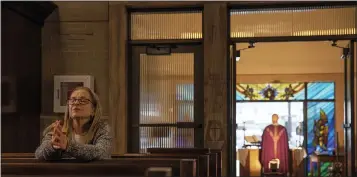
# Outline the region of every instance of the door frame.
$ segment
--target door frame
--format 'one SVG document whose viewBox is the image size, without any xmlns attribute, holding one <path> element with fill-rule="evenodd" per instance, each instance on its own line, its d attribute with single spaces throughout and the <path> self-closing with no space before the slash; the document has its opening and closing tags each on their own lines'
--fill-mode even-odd
<svg viewBox="0 0 357 177">
<path fill-rule="evenodd" d="M 237 158 L 236 145 L 236 128 L 237 130 L 236 121 L 236 59 L 237 55 L 236 48 L 236 43 L 229 43 L 228 48 L 229 48 L 229 52 L 227 65 L 227 95 L 228 99 L 227 110 L 228 114 L 227 115 L 227 125 L 228 123 L 227 130 L 227 140 L 228 148 L 227 152 L 228 154 L 227 173 L 230 176 L 237 176 L 236 172 L 237 170 L 237 166 L 236 162 Z"/>
<path fill-rule="evenodd" d="M 354 68 L 356 64 L 355 59 L 356 55 L 354 51 L 355 45 L 356 40 L 350 40 L 348 46 L 340 50 L 348 50 L 346 55 L 344 59 L 344 68 L 345 90 L 345 99 L 344 106 L 345 110 L 344 129 L 345 139 L 350 139 L 350 141 L 344 141 L 345 153 L 345 163 L 346 161 L 345 170 L 346 176 L 356 176 L 356 170 L 354 170 L 356 166 L 355 158 L 356 156 L 356 146 L 355 148 L 356 138 L 355 134 L 356 128 L 356 115 L 355 91 L 354 93 L 355 87 L 355 77 L 356 79 Z"/>
<path fill-rule="evenodd" d="M 200 44 L 184 43 L 178 44 L 168 44 L 162 45 L 162 43 L 159 44 L 147 43 L 136 44 L 131 44 L 128 48 L 130 52 L 128 59 L 128 70 L 130 74 L 128 74 L 128 94 L 131 99 L 128 100 L 128 105 L 130 105 L 128 115 L 130 118 L 128 121 L 128 152 L 133 153 L 138 153 L 140 149 L 140 127 L 166 127 L 187 128 L 194 128 L 194 147 L 202 148 L 204 144 L 203 140 L 204 134 L 203 104 L 199 104 L 203 101 L 203 68 L 202 70 L 203 64 L 203 46 Z M 140 58 L 140 54 L 146 54 L 147 47 L 152 47 L 153 45 L 160 46 L 170 46 L 171 50 L 171 53 L 194 53 L 194 119 L 194 123 L 184 123 L 183 127 L 178 123 L 162 124 L 159 123 L 155 124 L 140 124 Z"/>
<path fill-rule="evenodd" d="M 352 47 L 351 53 L 356 57 L 354 53 L 354 43 L 350 41 L 355 41 L 357 38 L 357 33 L 356 35 L 340 36 L 342 37 L 336 36 L 316 36 L 290 37 L 286 37 L 256 38 L 230 38 L 230 44 L 234 43 L 235 44 L 253 42 L 264 42 L 262 43 L 271 42 L 298 42 L 329 41 L 332 39 L 338 41 L 344 41 L 349 40 Z M 347 135 L 347 129 L 350 128 L 352 132 L 356 132 L 356 120 L 352 119 L 348 125 L 344 125 L 344 130 L 345 138 Z M 356 154 L 355 140 L 356 138 L 355 134 L 351 133 L 350 137 L 355 139 L 351 141 L 351 156 L 350 158 L 354 158 Z M 351 106 L 351 116 L 356 118 L 355 112 L 356 108 L 355 107 L 356 103 L 354 103 L 354 93 L 351 94 L 351 102 L 353 102 Z M 344 72 L 345 77 L 345 108 L 347 105 L 346 101 L 347 97 L 346 93 L 347 89 L 351 90 L 353 92 L 354 84 L 352 84 L 347 88 L 346 82 L 348 81 L 346 76 L 346 72 Z M 354 72 L 354 68 L 353 68 L 355 64 L 353 60 L 350 65 L 351 75 L 349 78 L 350 82 L 354 83 Z M 351 172 L 352 176 L 356 176 L 357 172 L 353 170 L 352 165 L 356 165 L 354 160 L 351 159 Z M 347 157 L 345 155 L 345 173 L 347 173 L 348 164 Z M 231 124 L 235 125 L 235 121 L 228 119 L 229 128 Z M 235 134 L 235 130 L 228 129 L 228 134 Z M 346 140 L 345 143 L 345 147 L 344 151 L 347 155 L 348 150 L 346 146 Z M 236 162 L 232 162 L 230 159 L 229 162 L 234 164 L 229 164 L 229 166 L 233 166 Z M 345 122 L 348 121 L 346 117 L 347 113 L 345 111 Z M 306 173 L 308 173 L 307 170 L 307 165 L 306 163 L 305 168 Z M 235 175 L 235 171 L 232 170 L 230 173 Z M 304 127 L 308 126 L 307 125 L 305 120 Z M 232 105 L 227 106 L 232 108 Z M 235 84 L 237 83 L 235 79 Z M 236 109 L 235 107 L 234 105 L 234 109 Z M 345 64 L 346 60 L 345 58 Z M 346 70 L 346 64 L 345 65 Z M 235 149 L 235 144 L 234 147 Z"/>
<path fill-rule="evenodd" d="M 238 38 L 234 38 L 230 37 L 230 25 L 231 27 L 230 14 L 231 10 L 236 9 L 248 9 L 254 11 L 254 10 L 276 8 L 282 8 L 305 7 L 328 6 L 357 6 L 357 2 L 334 2 L 330 3 L 322 4 L 318 2 L 297 2 L 293 4 L 289 4 L 282 2 L 274 3 L 270 6 L 265 5 L 267 4 L 253 2 L 250 4 L 241 2 L 241 5 L 235 4 L 231 5 L 228 11 L 228 32 L 229 36 L 228 40 L 228 44 L 246 43 L 253 42 L 255 43 L 260 42 L 297 42 L 316 41 L 349 40 L 353 40 L 357 39 L 357 34 L 347 35 L 336 35 L 314 36 L 286 36 L 264 37 L 254 37 Z M 236 173 L 234 169 L 229 168 L 229 170 L 227 170 L 227 174 L 234 174 Z M 235 134 L 235 130 L 227 129 L 227 135 Z M 232 124 L 235 125 L 235 120 L 234 122 L 228 118 L 228 126 L 229 128 Z M 356 153 L 355 143 L 353 143 L 352 151 Z M 230 149 L 235 148 L 235 144 L 234 147 L 229 147 L 228 153 L 228 157 L 230 157 Z M 233 166 L 232 161 L 228 159 L 229 167 Z M 228 109 L 233 109 L 232 105 L 228 104 Z M 355 128 L 351 130 L 355 130 L 356 123 L 350 125 Z M 354 171 L 352 176 L 355 176 L 357 172 Z M 353 92 L 353 83 L 350 88 Z M 356 138 L 354 133 L 352 133 L 352 137 Z M 228 103 L 230 103 L 229 98 L 227 99 Z M 345 161 L 346 165 L 347 167 L 347 161 Z M 234 84 L 232 85 L 236 84 L 236 79 Z M 305 164 L 305 170 L 307 167 Z M 227 59 L 229 62 L 229 57 Z M 345 86 L 346 88 L 346 81 Z M 231 144 L 228 145 L 232 146 Z M 227 67 L 230 68 L 230 66 Z M 353 82 L 353 76 L 352 79 Z M 227 111 L 230 112 L 230 110 Z"/>
</svg>

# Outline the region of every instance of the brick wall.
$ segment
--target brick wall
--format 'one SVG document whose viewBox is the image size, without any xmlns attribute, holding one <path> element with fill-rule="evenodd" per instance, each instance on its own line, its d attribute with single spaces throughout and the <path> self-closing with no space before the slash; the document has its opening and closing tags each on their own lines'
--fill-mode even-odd
<svg viewBox="0 0 357 177">
<path fill-rule="evenodd" d="M 100 97 L 104 115 L 108 116 L 108 7 L 108 2 L 73 2 L 55 1 L 59 8 L 48 17 L 42 30 L 42 105 L 41 128 L 42 129 L 51 123 L 53 120 L 61 118 L 62 115 L 53 114 L 53 75 L 92 75 L 95 79 L 95 91 Z"/>
</svg>

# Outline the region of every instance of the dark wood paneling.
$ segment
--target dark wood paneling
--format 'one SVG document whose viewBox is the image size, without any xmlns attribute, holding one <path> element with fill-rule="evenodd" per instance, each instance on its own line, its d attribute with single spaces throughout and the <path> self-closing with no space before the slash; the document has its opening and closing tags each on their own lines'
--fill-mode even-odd
<svg viewBox="0 0 357 177">
<path fill-rule="evenodd" d="M 2 152 L 34 152 L 40 141 L 40 123 L 41 101 L 41 30 L 42 26 L 25 16 L 13 10 L 16 6 L 9 7 L 6 3 L 2 3 L 1 21 L 2 25 L 1 36 L 1 61 L 2 77 L 10 77 L 15 81 L 16 85 L 12 90 L 16 96 L 16 112 L 4 112 L 2 109 L 1 116 L 2 121 L 1 130 Z M 32 9 L 26 11 L 29 15 Z"/>
<path fill-rule="evenodd" d="M 39 25 L 43 25 L 44 24 L 44 20 L 53 12 L 53 10 L 57 8 L 56 4 L 55 4 L 51 2 L 39 2 L 41 1 L 35 2 L 28 2 L 24 1 L 22 2 L 18 2 L 12 1 L 14 2 L 7 1 L 9 2 L 1 2 L 2 6 L 22 16 L 28 20 Z"/>
<path fill-rule="evenodd" d="M 2 50 L 2 76 L 8 76 L 15 79 L 16 85 L 16 112 L 12 113 L 4 113 L 2 110 L 2 136 L 2 152 L 33 152 L 39 143 L 40 127 L 40 112 L 41 74 L 41 26 L 37 25 L 20 15 L 6 8 L 2 8 Z"/>
</svg>

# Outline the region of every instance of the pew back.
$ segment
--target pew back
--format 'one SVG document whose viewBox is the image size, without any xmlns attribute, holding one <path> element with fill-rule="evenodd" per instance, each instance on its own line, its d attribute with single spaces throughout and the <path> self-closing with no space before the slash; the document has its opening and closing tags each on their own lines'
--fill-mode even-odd
<svg viewBox="0 0 357 177">
<path fill-rule="evenodd" d="M 134 153 L 128 153 L 123 155 L 113 154 L 112 157 L 113 159 L 120 158 L 164 158 L 191 159 L 195 159 L 197 163 L 197 167 L 196 172 L 197 176 L 200 176 L 205 177 L 210 176 L 209 173 L 209 155 L 188 154 L 152 154 Z"/>
<path fill-rule="evenodd" d="M 57 175 L 65 176 L 69 175 L 84 176 L 140 176 L 147 176 L 155 173 L 150 173 L 153 168 L 163 168 L 169 173 L 160 173 L 165 176 L 170 173 L 174 176 L 186 177 L 196 176 L 195 167 L 196 169 L 196 160 L 192 159 L 188 159 L 152 158 L 139 158 L 141 159 L 134 158 L 112 159 L 99 161 L 87 162 L 80 161 L 73 159 L 64 159 L 50 162 L 46 161 L 46 162 L 31 158 L 2 158 L 2 175 L 38 175 L 42 176 Z M 167 171 L 171 169 L 171 173 Z M 154 174 L 158 176 L 158 173 Z"/>
<path fill-rule="evenodd" d="M 188 154 L 205 154 L 209 155 L 209 175 L 212 176 L 216 176 L 220 177 L 221 175 L 222 165 L 221 150 L 217 149 L 203 148 L 149 148 L 148 147 L 147 152 L 153 154 L 181 154 L 179 155 Z"/>
</svg>

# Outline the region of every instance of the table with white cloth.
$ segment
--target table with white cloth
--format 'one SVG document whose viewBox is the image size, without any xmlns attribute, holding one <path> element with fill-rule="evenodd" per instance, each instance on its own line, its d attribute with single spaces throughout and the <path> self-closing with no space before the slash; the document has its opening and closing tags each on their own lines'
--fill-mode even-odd
<svg viewBox="0 0 357 177">
<path fill-rule="evenodd" d="M 237 153 L 236 155 L 239 162 L 239 176 L 260 176 L 261 174 L 261 165 L 259 159 L 259 149 L 237 149 Z M 304 176 L 304 168 L 303 161 L 306 156 L 307 156 L 306 151 L 304 148 L 291 148 L 290 151 L 291 163 L 290 170 L 292 174 L 292 176 L 300 176 L 300 175 Z"/>
</svg>

